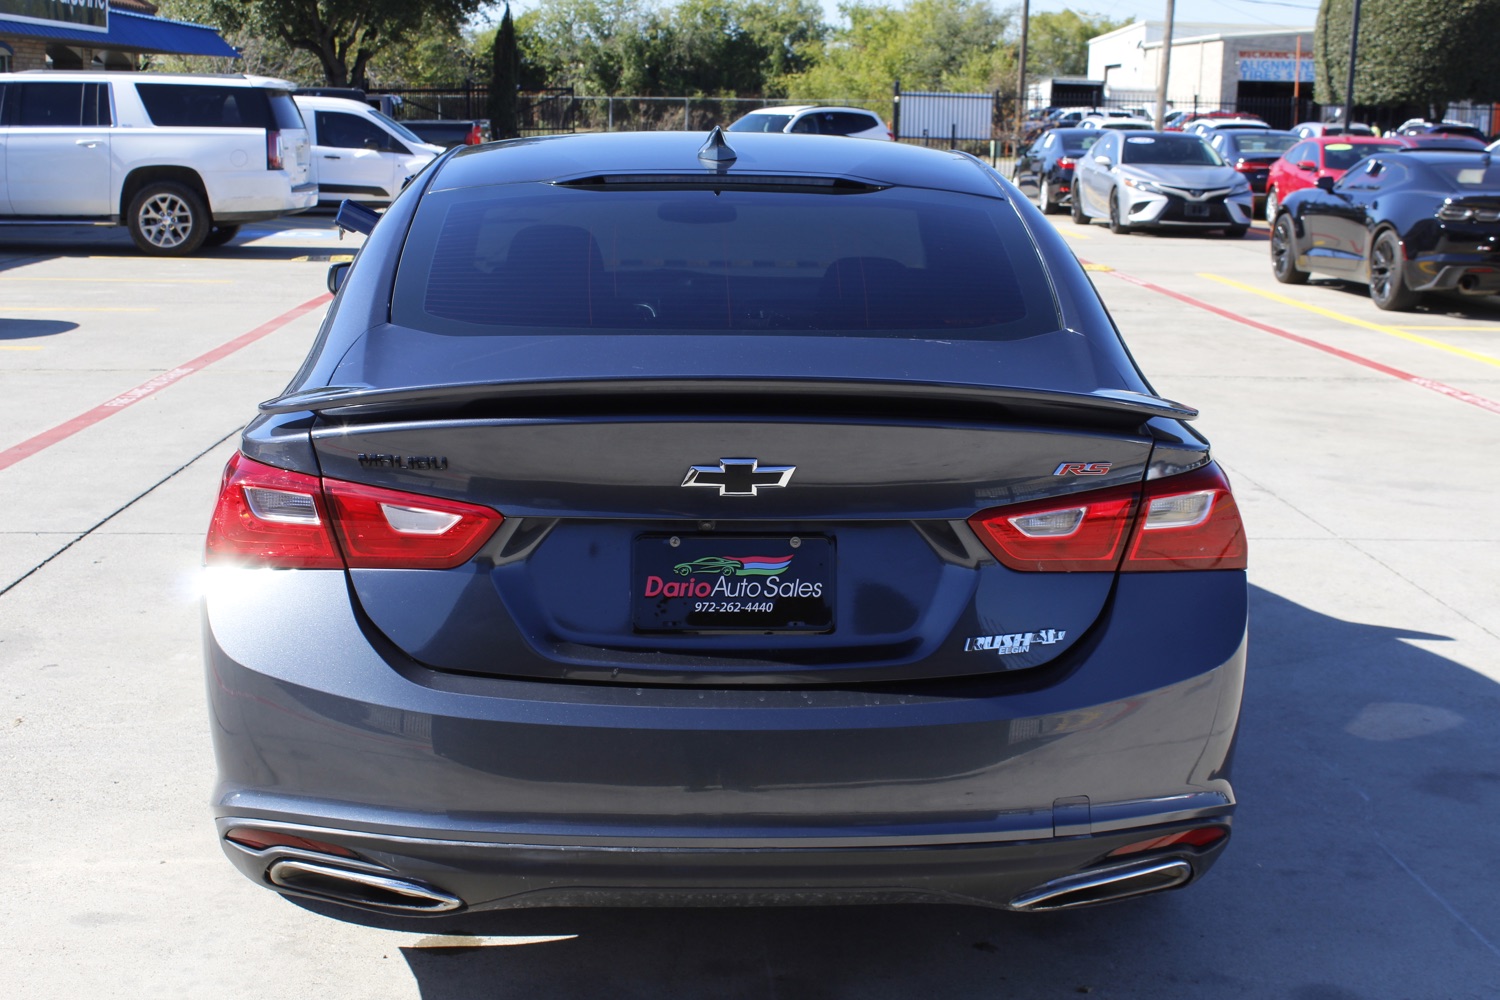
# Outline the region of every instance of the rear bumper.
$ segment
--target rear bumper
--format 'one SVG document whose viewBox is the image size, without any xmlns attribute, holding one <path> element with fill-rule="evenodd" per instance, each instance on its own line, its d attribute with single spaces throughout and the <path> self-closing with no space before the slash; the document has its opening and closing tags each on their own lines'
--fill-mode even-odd
<svg viewBox="0 0 1500 1000">
<path fill-rule="evenodd" d="M 1045 687 L 1029 691 L 1013 679 L 974 678 L 909 687 L 710 690 L 551 683 L 439 674 L 403 658 L 360 621 L 339 572 L 214 571 L 206 575 L 205 649 L 219 778 L 214 805 L 225 852 L 248 877 L 268 885 L 267 869 L 292 848 L 249 850 L 222 839 L 235 825 L 281 830 L 353 850 L 361 870 L 415 880 L 456 896 L 469 908 L 668 897 L 671 901 L 940 899 L 1003 906 L 1042 883 L 1099 865 L 1118 846 L 1214 821 L 1227 824 L 1235 803 L 1228 772 L 1244 678 L 1244 573 L 1138 574 L 1122 587 L 1103 621 Z M 1220 846 L 1184 853 L 1195 874 L 1207 869 Z"/>
<path fill-rule="evenodd" d="M 1406 263 L 1404 278 L 1409 287 L 1418 291 L 1459 291 L 1467 294 L 1484 295 L 1500 293 L 1500 260 L 1489 254 L 1442 254 L 1421 256 Z"/>
</svg>

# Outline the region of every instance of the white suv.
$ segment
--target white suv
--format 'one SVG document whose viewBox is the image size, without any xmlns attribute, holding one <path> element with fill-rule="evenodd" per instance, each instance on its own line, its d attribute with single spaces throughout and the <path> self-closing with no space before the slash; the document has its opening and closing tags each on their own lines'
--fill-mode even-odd
<svg viewBox="0 0 1500 1000">
<path fill-rule="evenodd" d="M 183 255 L 229 241 L 242 223 L 303 211 L 316 205 L 317 189 L 310 177 L 309 137 L 287 81 L 248 76 L 175 75 L 148 73 L 30 71 L 0 74 L 0 223 L 25 224 L 71 222 L 125 224 L 140 250 L 152 255 Z"/>
<path fill-rule="evenodd" d="M 362 102 L 351 99 L 296 94 L 294 99 L 311 133 L 313 174 L 318 187 L 320 203 L 337 204 L 345 199 L 376 204 L 390 203 L 401 191 L 407 182 L 443 151 L 445 147 L 429 144 L 394 120 Z"/>
<path fill-rule="evenodd" d="M 885 140 L 894 140 L 894 135 L 884 121 L 875 113 L 860 108 L 813 106 L 784 106 L 757 109 L 746 114 L 726 128 L 730 132 L 782 132 L 794 134 L 812 134 L 835 135 Z"/>
</svg>

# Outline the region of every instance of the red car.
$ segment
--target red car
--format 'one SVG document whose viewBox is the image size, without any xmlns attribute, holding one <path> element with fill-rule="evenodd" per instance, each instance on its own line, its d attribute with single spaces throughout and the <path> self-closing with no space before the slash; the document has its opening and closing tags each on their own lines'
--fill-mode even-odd
<svg viewBox="0 0 1500 1000">
<path fill-rule="evenodd" d="M 1291 148 L 1271 165 L 1267 186 L 1265 218 L 1274 223 L 1278 204 L 1295 191 L 1315 186 L 1318 178 L 1325 176 L 1337 179 L 1347 170 L 1366 157 L 1376 153 L 1392 151 L 1414 145 L 1408 138 L 1395 136 L 1383 137 L 1351 135 L 1324 135 L 1305 139 Z"/>
</svg>

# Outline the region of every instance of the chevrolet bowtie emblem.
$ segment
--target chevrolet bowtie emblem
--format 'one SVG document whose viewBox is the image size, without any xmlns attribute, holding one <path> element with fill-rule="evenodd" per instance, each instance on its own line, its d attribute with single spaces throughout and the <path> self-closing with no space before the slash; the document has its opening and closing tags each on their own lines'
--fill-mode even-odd
<svg viewBox="0 0 1500 1000">
<path fill-rule="evenodd" d="M 717 487 L 721 496 L 757 496 L 759 488 L 776 488 L 785 487 L 795 470 L 795 466 L 760 466 L 756 458 L 722 458 L 717 466 L 699 465 L 691 466 L 681 486 L 686 487 Z"/>
</svg>

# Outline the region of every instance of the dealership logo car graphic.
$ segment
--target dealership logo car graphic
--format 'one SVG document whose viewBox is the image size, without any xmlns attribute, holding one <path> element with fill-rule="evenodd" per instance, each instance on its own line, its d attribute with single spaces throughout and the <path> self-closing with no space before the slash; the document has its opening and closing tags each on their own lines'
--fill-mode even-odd
<svg viewBox="0 0 1500 1000">
<path fill-rule="evenodd" d="M 1017 633 L 975 637 L 967 639 L 964 647 L 965 651 L 991 651 L 1002 656 L 1028 652 L 1033 645 L 1050 645 L 1063 641 L 1067 634 L 1066 630 L 1052 629 L 1043 629 L 1035 632 Z"/>
<path fill-rule="evenodd" d="M 760 466 L 757 458 L 721 458 L 718 465 L 692 465 L 681 485 L 685 487 L 717 487 L 721 496 L 757 496 L 760 488 L 780 488 L 786 486 L 795 470 L 795 466 Z"/>
<path fill-rule="evenodd" d="M 784 557 L 762 556 L 724 557 L 720 556 L 709 556 L 678 564 L 674 568 L 674 572 L 681 577 L 699 573 L 716 574 L 726 576 L 779 575 L 789 567 L 793 557 L 788 555 Z"/>
<path fill-rule="evenodd" d="M 1053 476 L 1064 476 L 1069 475 L 1088 476 L 1103 475 L 1108 473 L 1112 466 L 1111 462 L 1063 462 L 1055 470 Z"/>
</svg>

